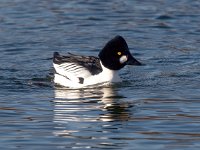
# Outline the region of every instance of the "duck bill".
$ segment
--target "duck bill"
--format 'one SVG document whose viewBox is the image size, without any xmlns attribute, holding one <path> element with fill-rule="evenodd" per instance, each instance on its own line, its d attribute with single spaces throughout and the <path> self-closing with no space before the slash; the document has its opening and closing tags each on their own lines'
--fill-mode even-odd
<svg viewBox="0 0 200 150">
<path fill-rule="evenodd" d="M 126 63 L 128 65 L 132 65 L 141 66 L 143 64 L 141 63 L 137 60 L 131 55 L 130 54 Z"/>
</svg>

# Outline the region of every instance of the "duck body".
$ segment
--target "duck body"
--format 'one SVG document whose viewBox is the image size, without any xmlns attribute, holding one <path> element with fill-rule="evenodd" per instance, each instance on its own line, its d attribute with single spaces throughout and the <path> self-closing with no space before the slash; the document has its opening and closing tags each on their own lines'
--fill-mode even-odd
<svg viewBox="0 0 200 150">
<path fill-rule="evenodd" d="M 69 53 L 65 56 L 61 56 L 58 52 L 54 52 L 53 61 L 53 66 L 55 70 L 54 78 L 54 82 L 57 84 L 67 87 L 72 88 L 81 88 L 93 85 L 100 84 L 105 84 L 110 83 L 121 82 L 121 80 L 118 74 L 118 71 L 126 65 L 141 65 L 141 63 L 134 58 L 130 53 L 128 47 L 124 38 L 120 36 L 116 36 L 106 44 L 104 48 L 100 51 L 100 52 L 98 56 L 100 57 L 92 56 L 84 56 L 76 55 Z"/>
</svg>

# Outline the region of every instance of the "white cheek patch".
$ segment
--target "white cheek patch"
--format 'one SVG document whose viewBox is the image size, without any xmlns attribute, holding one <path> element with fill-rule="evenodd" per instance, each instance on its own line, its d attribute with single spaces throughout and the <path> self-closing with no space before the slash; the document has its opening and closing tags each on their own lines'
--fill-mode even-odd
<svg viewBox="0 0 200 150">
<path fill-rule="evenodd" d="M 127 56 L 123 55 L 124 56 L 121 56 L 119 60 L 121 64 L 125 63 L 128 59 Z"/>
</svg>

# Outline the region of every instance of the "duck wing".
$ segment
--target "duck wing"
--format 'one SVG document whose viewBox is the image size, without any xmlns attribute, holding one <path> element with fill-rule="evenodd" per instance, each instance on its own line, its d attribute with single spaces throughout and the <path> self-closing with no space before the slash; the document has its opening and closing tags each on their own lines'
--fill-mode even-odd
<svg viewBox="0 0 200 150">
<path fill-rule="evenodd" d="M 99 58 L 94 56 L 82 56 L 69 53 L 65 56 L 61 56 L 58 52 L 55 52 L 53 58 L 53 62 L 56 73 L 66 77 L 71 80 L 79 78 L 78 79 L 79 83 L 81 78 L 83 78 L 83 79 L 92 75 L 95 75 L 100 73 L 101 71 L 102 73 L 102 69 Z"/>
</svg>

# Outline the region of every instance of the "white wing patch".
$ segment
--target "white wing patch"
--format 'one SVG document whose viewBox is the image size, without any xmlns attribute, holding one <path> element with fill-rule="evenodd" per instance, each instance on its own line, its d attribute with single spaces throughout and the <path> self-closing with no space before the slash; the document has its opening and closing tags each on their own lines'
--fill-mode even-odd
<svg viewBox="0 0 200 150">
<path fill-rule="evenodd" d="M 79 77 L 80 78 L 86 78 L 92 75 L 91 74 L 86 68 L 85 68 L 81 66 L 74 63 L 69 63 L 55 64 L 55 63 L 53 64 L 55 69 L 57 73 L 68 78 L 69 80 L 79 83 L 80 81 Z"/>
</svg>

